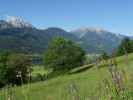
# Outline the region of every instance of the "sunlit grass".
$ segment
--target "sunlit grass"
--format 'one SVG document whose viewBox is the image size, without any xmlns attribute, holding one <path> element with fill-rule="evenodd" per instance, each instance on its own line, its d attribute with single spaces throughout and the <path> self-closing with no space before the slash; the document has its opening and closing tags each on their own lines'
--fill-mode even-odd
<svg viewBox="0 0 133 100">
<path fill-rule="evenodd" d="M 100 87 L 101 83 L 104 79 L 108 79 L 110 81 L 112 80 L 109 72 L 107 66 L 103 66 L 99 68 L 98 68 L 95 66 L 91 68 L 79 73 L 73 74 L 67 74 L 48 80 L 41 82 L 29 84 L 29 90 L 27 90 L 28 85 L 24 85 L 21 87 L 16 87 L 12 88 L 13 93 L 12 94 L 14 98 L 14 100 L 25 100 L 27 99 L 23 98 L 23 92 L 26 96 L 27 94 L 28 99 L 26 100 L 73 100 L 73 98 L 78 97 L 80 97 L 81 100 L 92 100 L 96 99 L 101 100 L 107 100 L 104 95 L 106 91 L 103 90 L 103 87 Z M 125 69 L 127 73 L 127 75 L 131 75 L 133 70 L 133 54 L 130 54 L 128 58 L 129 67 L 126 63 L 125 60 L 125 56 L 124 56 L 117 58 L 118 66 L 119 69 Z M 33 72 L 32 75 L 36 75 L 36 73 L 45 74 L 49 73 L 41 67 L 42 68 L 35 67 Z M 6 89 L 2 89 L 0 93 L 0 100 L 6 100 L 5 98 L 7 93 Z M 133 80 L 128 81 L 127 83 L 129 87 L 132 91 L 132 85 Z M 71 92 L 70 93 L 72 84 L 74 84 L 74 85 L 75 88 L 72 90 L 77 92 Z M 132 77 L 129 78 L 132 79 Z M 100 65 L 102 65 L 101 63 Z"/>
<path fill-rule="evenodd" d="M 42 75 L 46 75 L 50 72 L 46 69 L 45 69 L 43 65 L 41 66 L 36 66 L 38 65 L 32 67 L 33 70 L 31 74 L 33 75 L 31 76 L 36 76 L 38 74 Z"/>
</svg>

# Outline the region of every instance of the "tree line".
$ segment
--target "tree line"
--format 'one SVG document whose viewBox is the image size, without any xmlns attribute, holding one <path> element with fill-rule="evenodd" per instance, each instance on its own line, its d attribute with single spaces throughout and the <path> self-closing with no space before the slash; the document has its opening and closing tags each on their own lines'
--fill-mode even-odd
<svg viewBox="0 0 133 100">
<path fill-rule="evenodd" d="M 44 52 L 43 56 L 44 66 L 48 68 L 52 68 L 54 73 L 54 71 L 60 71 L 64 70 L 68 71 L 76 67 L 82 66 L 83 65 L 86 58 L 86 54 L 84 50 L 77 44 L 70 40 L 65 39 L 60 37 L 57 37 L 50 41 L 48 46 L 47 51 Z M 2 87 L 9 84 L 16 85 L 21 85 L 30 81 L 31 77 L 32 67 L 31 58 L 28 56 L 24 54 L 13 53 L 5 52 L 0 52 L 0 87 Z M 133 52 L 133 41 L 126 37 L 127 38 L 124 38 L 116 50 L 116 56 L 120 56 L 126 54 L 124 53 L 129 53 Z M 104 60 L 109 59 L 108 53 L 104 52 L 101 55 Z"/>
<path fill-rule="evenodd" d="M 71 41 L 60 37 L 56 37 L 50 42 L 47 50 L 44 54 L 43 58 L 44 62 L 44 66 L 48 68 L 52 68 L 54 73 L 54 71 L 69 70 L 71 69 L 82 65 L 84 61 L 85 57 L 85 51 L 77 44 Z M 24 54 L 17 53 L 1 52 L 0 55 L 0 87 L 2 87 L 5 85 L 11 84 L 12 85 L 21 85 L 30 81 L 31 77 L 32 66 L 31 59 L 30 57 Z"/>
</svg>

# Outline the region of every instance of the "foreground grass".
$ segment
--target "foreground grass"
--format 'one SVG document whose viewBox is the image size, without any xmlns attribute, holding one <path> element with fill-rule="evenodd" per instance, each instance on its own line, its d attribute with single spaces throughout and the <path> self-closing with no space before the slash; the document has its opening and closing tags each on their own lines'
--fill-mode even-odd
<svg viewBox="0 0 133 100">
<path fill-rule="evenodd" d="M 106 96 L 104 95 L 106 94 L 103 87 L 101 85 L 101 84 L 104 79 L 109 79 L 111 82 L 111 76 L 106 65 L 98 64 L 102 67 L 99 68 L 96 66 L 93 67 L 84 71 L 78 73 L 66 75 L 58 76 L 58 77 L 45 81 L 21 86 L 23 87 L 18 87 L 10 88 L 8 91 L 8 88 L 5 88 L 0 91 L 0 100 L 7 100 L 7 99 L 10 93 L 13 99 L 14 100 L 75 100 L 75 97 L 77 98 L 76 100 L 107 100 Z M 124 69 L 127 71 L 127 75 L 132 74 L 133 66 L 133 54 L 130 54 L 129 57 L 128 62 L 128 66 L 126 60 L 125 56 L 117 58 L 118 66 L 120 69 Z M 132 83 L 133 81 L 132 80 L 127 82 L 127 86 L 132 90 L 132 87 L 131 87 L 133 83 Z M 33 75 L 35 74 L 34 72 Z M 78 99 L 79 98 L 81 99 Z"/>
</svg>

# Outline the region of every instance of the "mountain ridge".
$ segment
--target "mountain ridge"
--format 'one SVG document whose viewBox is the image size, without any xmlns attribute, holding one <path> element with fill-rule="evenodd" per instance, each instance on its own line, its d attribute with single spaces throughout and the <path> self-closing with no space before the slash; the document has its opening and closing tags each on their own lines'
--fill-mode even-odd
<svg viewBox="0 0 133 100">
<path fill-rule="evenodd" d="M 71 32 L 66 31 L 63 29 L 55 27 L 50 27 L 46 29 L 39 29 L 35 27 L 31 24 L 24 21 L 20 19 L 14 18 L 13 21 L 15 21 L 17 20 L 16 24 L 14 25 L 11 24 L 11 21 L 0 20 L 0 50 L 6 50 L 18 52 L 29 53 L 42 53 L 47 49 L 48 43 L 51 39 L 58 36 L 58 37 L 62 37 L 73 41 L 77 43 L 88 53 L 98 53 L 102 51 L 103 50 L 107 52 L 111 52 L 112 50 L 118 46 L 121 40 L 121 39 L 125 36 L 121 35 L 121 38 L 113 33 L 108 31 L 106 31 L 100 28 L 87 28 L 80 30 L 82 29 L 76 29 L 76 31 L 69 31 Z"/>
</svg>

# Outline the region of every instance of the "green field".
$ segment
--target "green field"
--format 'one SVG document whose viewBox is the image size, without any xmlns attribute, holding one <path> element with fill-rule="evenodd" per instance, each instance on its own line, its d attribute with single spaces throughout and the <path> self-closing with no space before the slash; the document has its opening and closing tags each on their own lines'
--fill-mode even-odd
<svg viewBox="0 0 133 100">
<path fill-rule="evenodd" d="M 48 70 L 47 70 L 42 66 L 37 66 L 37 65 L 33 67 L 32 76 L 36 76 L 38 74 L 43 75 L 47 75 L 48 74 Z"/>
<path fill-rule="evenodd" d="M 105 85 L 103 84 L 103 80 L 108 79 L 111 83 L 111 76 L 108 70 L 108 67 L 101 62 L 96 66 L 91 67 L 81 72 L 70 74 L 61 75 L 57 77 L 41 82 L 33 83 L 19 87 L 9 88 L 11 89 L 5 88 L 0 91 L 0 100 L 8 100 L 9 95 L 12 99 L 13 100 L 109 100 L 108 97 L 107 93 L 106 95 Z M 124 56 L 117 58 L 117 60 L 118 68 L 122 70 L 122 69 L 126 71 L 126 73 L 125 77 L 128 77 L 125 79 L 129 79 L 125 82 L 125 87 L 132 91 L 133 87 L 132 88 L 133 82 L 133 77 L 131 77 L 133 73 L 133 54 L 128 55 L 128 59 Z M 38 73 L 43 74 L 47 74 L 48 72 L 41 67 L 36 67 L 33 72 L 32 74 L 33 76 L 37 74 Z M 87 65 L 84 67 L 88 66 L 90 65 Z M 74 69 L 77 70 L 79 69 Z M 133 99 L 128 99 L 131 100 Z"/>
</svg>

